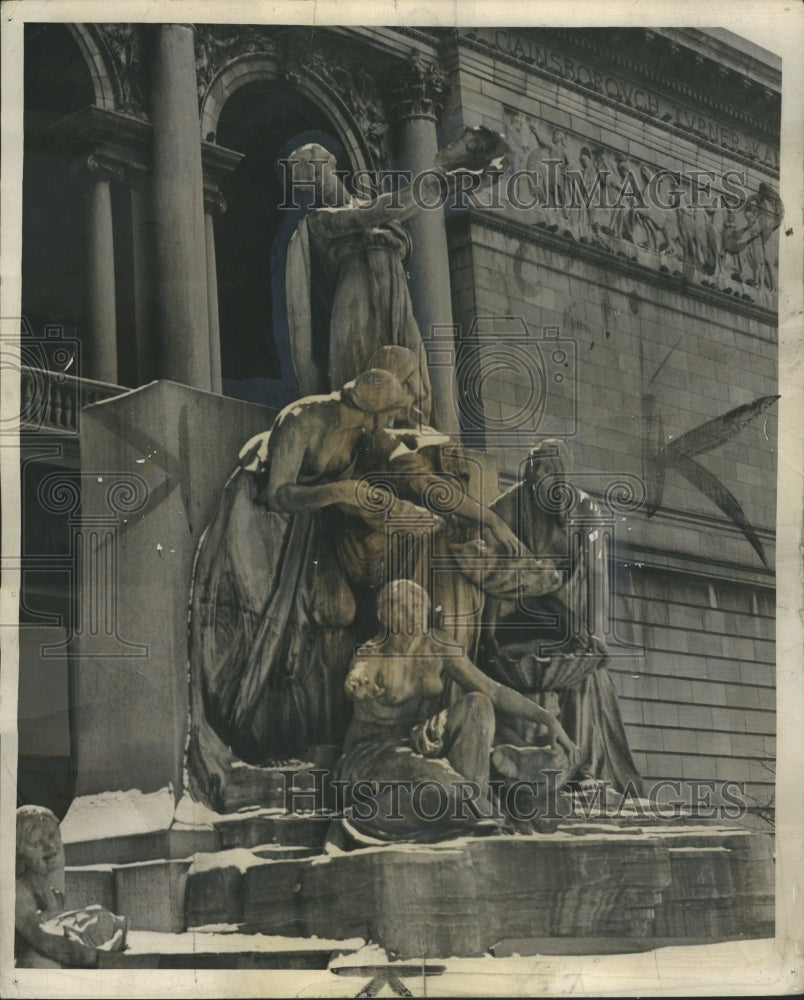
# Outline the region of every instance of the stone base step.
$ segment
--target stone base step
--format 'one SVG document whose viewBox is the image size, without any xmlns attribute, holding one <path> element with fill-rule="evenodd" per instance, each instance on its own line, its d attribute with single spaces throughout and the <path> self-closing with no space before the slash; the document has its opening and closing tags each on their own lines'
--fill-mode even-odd
<svg viewBox="0 0 804 1000">
<path fill-rule="evenodd" d="M 238 926 L 240 933 L 335 940 L 345 936 L 375 941 L 393 958 L 422 956 L 476 956 L 511 940 L 593 939 L 605 952 L 610 941 L 641 941 L 723 940 L 774 935 L 774 876 L 772 837 L 726 825 L 682 823 L 630 827 L 603 823 L 555 823 L 549 833 L 458 839 L 432 845 L 390 844 L 351 851 L 319 847 L 331 823 L 328 816 L 287 816 L 268 809 L 215 820 L 219 848 L 183 858 L 67 869 L 68 900 L 99 902 L 129 917 L 132 929 L 175 933 L 208 925 Z"/>
<path fill-rule="evenodd" d="M 320 849 L 327 835 L 332 817 L 326 812 L 288 814 L 279 810 L 259 809 L 236 815 L 224 817 L 214 822 L 214 828 L 219 839 L 220 849 L 247 848 L 269 844 Z"/>
<path fill-rule="evenodd" d="M 306 939 L 238 933 L 236 928 L 232 930 L 198 930 L 181 933 L 164 933 L 141 931 L 129 931 L 126 951 L 112 953 L 100 952 L 99 968 L 114 969 L 128 968 L 185 969 L 326 969 L 333 958 L 353 954 L 366 944 L 363 939 Z"/>
<path fill-rule="evenodd" d="M 281 768 L 255 768 L 245 764 L 234 769 L 236 775 L 251 775 L 248 795 L 243 794 L 244 803 L 223 814 L 214 812 L 184 794 L 177 804 L 172 788 L 167 787 L 146 794 L 134 789 L 79 797 L 75 799 L 61 825 L 67 866 L 110 864 L 119 865 L 151 860 L 185 858 L 200 852 L 210 852 L 225 848 L 273 843 L 319 848 L 327 833 L 327 790 L 322 776 L 330 772 L 315 762 L 289 762 Z M 331 748 L 316 748 L 323 760 Z"/>
<path fill-rule="evenodd" d="M 324 812 L 288 814 L 277 808 L 253 808 L 242 812 L 213 818 L 209 823 L 192 825 L 175 822 L 163 829 L 65 843 L 66 864 L 73 867 L 102 864 L 123 865 L 154 860 L 176 860 L 190 857 L 197 853 L 207 853 L 239 847 L 250 848 L 262 845 L 279 845 L 289 848 L 319 850 L 327 835 L 332 815 Z"/>
<path fill-rule="evenodd" d="M 189 827 L 182 825 L 140 833 L 124 834 L 96 839 L 68 842 L 64 843 L 66 864 L 70 866 L 81 866 L 102 864 L 121 865 L 158 859 L 176 859 L 185 858 L 195 853 L 215 851 L 220 848 L 220 837 L 212 825 Z"/>
<path fill-rule="evenodd" d="M 239 890 L 243 873 L 251 866 L 281 861 L 298 862 L 320 854 L 320 848 L 277 844 L 260 844 L 252 850 L 239 847 L 211 852 L 199 852 L 187 858 L 143 861 L 120 865 L 94 865 L 65 868 L 66 900 L 79 902 L 89 900 L 128 917 L 130 928 L 152 932 L 175 933 L 205 923 L 238 923 L 242 918 L 242 901 Z"/>
<path fill-rule="evenodd" d="M 254 855 L 265 860 L 287 860 L 311 857 L 321 854 L 321 849 L 317 847 L 270 843 L 249 848 Z"/>
<path fill-rule="evenodd" d="M 393 956 L 482 954 L 502 940 L 516 938 L 664 939 L 668 941 L 773 936 L 773 874 L 772 843 L 768 835 L 710 828 L 651 828 L 632 831 L 536 834 L 529 836 L 468 839 L 427 846 L 393 845 L 303 859 L 256 863 L 236 872 L 201 872 L 188 879 L 188 897 L 206 921 L 222 906 L 252 932 L 328 935 L 336 932 L 372 938 Z"/>
<path fill-rule="evenodd" d="M 321 809 L 326 807 L 329 790 L 325 779 L 330 774 L 337 756 L 335 747 L 311 747 L 311 760 L 304 762 L 292 762 L 270 767 L 258 767 L 239 761 L 232 764 L 221 797 L 219 808 L 226 812 L 235 812 L 243 808 L 256 806 L 291 810 L 300 808 L 292 802 L 304 802 L 307 809 Z"/>
<path fill-rule="evenodd" d="M 700 945 L 721 943 L 724 938 L 688 937 L 646 937 L 642 938 L 574 937 L 548 937 L 521 938 L 505 939 L 490 947 L 490 954 L 495 958 L 525 957 L 543 955 L 626 955 L 672 947 L 687 947 Z M 744 936 L 738 935 L 729 940 L 745 940 Z"/>
</svg>

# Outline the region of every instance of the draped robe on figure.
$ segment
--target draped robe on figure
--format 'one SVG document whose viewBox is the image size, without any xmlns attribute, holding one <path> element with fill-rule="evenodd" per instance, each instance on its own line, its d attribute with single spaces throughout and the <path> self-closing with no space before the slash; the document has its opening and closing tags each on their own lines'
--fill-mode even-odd
<svg viewBox="0 0 804 1000">
<path fill-rule="evenodd" d="M 192 700 L 189 764 L 196 790 L 215 796 L 226 781 L 228 768 L 238 759 L 254 764 L 303 755 L 311 744 L 336 744 L 343 738 L 350 714 L 342 683 L 354 648 L 351 629 L 355 611 L 354 600 L 333 552 L 329 510 L 292 514 L 271 510 L 255 500 L 265 477 L 240 468 L 230 477 L 215 515 L 203 535 L 196 558 L 191 599 L 189 649 Z M 340 478 L 348 478 L 353 470 L 350 464 Z"/>
<path fill-rule="evenodd" d="M 431 388 L 421 334 L 413 313 L 404 264 L 411 251 L 411 239 L 402 225 L 393 221 L 368 228 L 360 207 L 314 209 L 301 219 L 288 245 L 286 269 L 287 314 L 294 365 L 303 396 L 337 389 L 367 367 L 377 348 L 395 344 L 412 350 L 418 361 L 424 396 L 421 407 L 425 421 L 429 418 Z"/>
<path fill-rule="evenodd" d="M 488 621 L 482 641 L 479 666 L 496 679 L 525 694 L 536 695 L 549 708 L 549 694 L 557 694 L 560 719 L 568 735 L 582 750 L 575 778 L 593 778 L 610 781 L 613 787 L 623 792 L 630 782 L 637 794 L 641 789 L 641 780 L 629 748 L 613 681 L 607 668 L 608 656 L 601 642 L 602 654 L 589 651 L 589 636 L 596 631 L 596 622 L 590 620 L 590 606 L 598 615 L 608 602 L 608 556 L 603 539 L 602 517 L 596 503 L 583 491 L 576 491 L 578 502 L 572 513 L 578 527 L 577 547 L 571 540 L 572 527 L 560 515 L 538 508 L 531 483 L 521 482 L 500 496 L 491 506 L 533 552 L 546 556 L 568 554 L 571 565 L 566 583 L 555 593 L 522 601 L 519 609 L 508 614 L 503 621 Z M 563 652 L 550 652 L 543 647 L 574 633 Z M 556 623 L 552 629 L 544 624 L 549 617 Z"/>
</svg>

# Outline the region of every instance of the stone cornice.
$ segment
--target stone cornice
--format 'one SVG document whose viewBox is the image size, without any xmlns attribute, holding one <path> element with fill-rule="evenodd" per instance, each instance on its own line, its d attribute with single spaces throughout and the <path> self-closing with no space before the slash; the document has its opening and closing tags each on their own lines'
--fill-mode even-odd
<svg viewBox="0 0 804 1000">
<path fill-rule="evenodd" d="M 773 141 L 778 141 L 779 129 L 769 124 L 767 117 L 759 118 L 748 114 L 742 109 L 716 99 L 704 90 L 690 85 L 644 65 L 629 56 L 595 44 L 568 29 L 551 29 L 565 47 L 588 52 L 618 68 L 640 76 L 663 89 L 730 118 Z M 706 138 L 623 104 L 593 89 L 561 76 L 547 67 L 541 68 L 531 61 L 506 51 L 459 29 L 451 29 L 442 38 L 440 46 L 443 51 L 455 45 L 466 47 L 486 55 L 493 54 L 494 58 L 548 80 L 560 80 L 561 85 L 609 106 L 624 110 L 638 119 L 649 122 L 657 127 L 676 135 L 692 136 L 696 142 L 721 154 L 723 149 Z M 730 153 L 734 158 L 777 177 L 776 172 L 739 153 Z M 512 28 L 505 30 L 536 34 L 544 41 L 546 30 Z"/>
<path fill-rule="evenodd" d="M 148 121 L 132 113 L 89 106 L 56 122 L 36 138 L 36 149 L 55 149 L 65 151 L 93 171 L 92 160 L 98 169 L 104 168 L 108 179 L 120 180 L 127 179 L 137 186 L 150 169 L 152 125 Z"/>
<path fill-rule="evenodd" d="M 558 28 L 552 30 L 556 36 L 565 39 L 567 43 L 591 52 L 627 71 L 638 74 L 662 88 L 694 100 L 696 104 L 707 106 L 716 111 L 727 114 L 754 130 L 778 137 L 780 126 L 774 128 L 769 119 L 775 115 L 779 121 L 781 93 L 768 88 L 747 75 L 704 56 L 661 32 L 648 29 L 630 29 L 628 48 L 614 48 L 593 36 L 598 32 Z M 733 95 L 736 86 L 742 97 L 750 90 L 756 97 L 764 97 L 770 106 L 762 109 L 762 116 L 747 113 L 741 104 L 735 103 Z M 682 76 L 675 76 L 656 67 L 657 55 L 668 56 L 679 66 Z M 641 39 L 645 60 L 632 55 Z M 692 75 L 698 78 L 693 85 L 684 78 Z"/>
<path fill-rule="evenodd" d="M 94 174 L 105 172 L 106 179 L 127 180 L 136 185 L 141 184 L 151 169 L 152 127 L 151 122 L 129 113 L 89 106 L 58 121 L 37 138 L 36 148 L 64 150 L 78 158 L 77 162 Z M 225 210 L 225 205 L 218 193 L 220 182 L 225 176 L 234 171 L 243 158 L 243 154 L 208 142 L 201 142 L 205 198 L 209 206 L 217 211 Z"/>
<path fill-rule="evenodd" d="M 741 562 L 696 555 L 653 546 L 633 545 L 627 542 L 616 545 L 613 555 L 614 561 L 623 568 L 658 570 L 665 572 L 674 572 L 696 576 L 706 579 L 717 579 L 733 583 L 737 580 L 742 584 L 775 589 L 775 574 L 773 570 L 758 569 Z"/>
<path fill-rule="evenodd" d="M 450 228 L 471 224 L 475 224 L 545 248 L 557 254 L 588 262 L 631 278 L 705 303 L 719 309 L 726 309 L 738 313 L 776 330 L 778 323 L 778 313 L 732 295 L 698 284 L 684 276 L 664 272 L 627 258 L 551 232 L 547 229 L 522 223 L 489 210 L 477 209 L 447 218 Z"/>
<path fill-rule="evenodd" d="M 777 92 L 781 92 L 782 84 L 781 59 L 742 37 L 735 35 L 726 29 L 700 29 L 688 28 L 653 28 L 655 34 L 665 37 L 702 55 L 706 58 L 715 60 L 731 69 L 737 70 L 741 75 L 749 75 L 759 84 Z"/>
<path fill-rule="evenodd" d="M 434 52 L 440 47 L 443 41 L 439 29 L 432 29 L 429 31 L 423 28 L 415 28 L 399 25 L 389 29 L 396 33 L 402 34 L 409 38 L 414 40 L 427 47 Z"/>
</svg>

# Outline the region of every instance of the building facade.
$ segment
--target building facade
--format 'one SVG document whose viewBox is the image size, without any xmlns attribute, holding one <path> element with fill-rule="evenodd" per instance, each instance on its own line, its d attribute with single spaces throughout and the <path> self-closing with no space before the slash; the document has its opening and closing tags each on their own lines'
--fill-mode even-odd
<svg viewBox="0 0 804 1000">
<path fill-rule="evenodd" d="M 542 437 L 565 439 L 573 457 L 573 480 L 605 510 L 613 605 L 599 613 L 614 655 L 611 666 L 632 751 L 645 781 L 741 782 L 755 810 L 772 810 L 774 741 L 774 576 L 778 262 L 780 71 L 770 55 L 727 32 L 684 29 L 434 29 L 163 24 L 30 24 L 26 26 L 22 381 L 24 534 L 19 723 L 21 799 L 65 809 L 73 793 L 120 787 L 109 775 L 81 783 L 82 707 L 104 684 L 93 671 L 136 685 L 137 668 L 160 646 L 158 608 L 180 620 L 159 672 L 177 671 L 176 691 L 184 680 L 181 640 L 192 552 L 241 443 L 293 395 L 286 333 L 276 307 L 272 251 L 281 233 L 283 191 L 276 164 L 288 142 L 303 133 L 326 134 L 353 189 L 394 171 L 422 172 L 465 127 L 484 126 L 504 136 L 512 154 L 495 187 L 442 211 L 435 207 L 409 222 L 413 249 L 405 268 L 443 426 L 495 460 L 500 488 L 515 482 L 530 447 Z M 140 456 L 124 467 L 86 431 L 84 408 L 156 382 L 188 387 L 175 430 L 146 411 L 118 432 Z M 94 525 L 93 489 L 120 470 L 182 500 L 191 532 L 161 542 L 153 510 L 119 498 L 112 520 Z M 89 529 L 111 532 L 113 557 L 96 571 L 138 605 L 137 613 L 94 606 L 77 588 L 89 576 Z M 88 636 L 121 638 L 129 652 L 91 652 Z M 175 549 L 184 561 L 171 577 L 160 576 Z M 130 562 L 144 537 L 150 563 Z M 183 731 L 170 751 L 180 774 Z M 206 447 L 213 414 L 219 445 Z"/>
</svg>

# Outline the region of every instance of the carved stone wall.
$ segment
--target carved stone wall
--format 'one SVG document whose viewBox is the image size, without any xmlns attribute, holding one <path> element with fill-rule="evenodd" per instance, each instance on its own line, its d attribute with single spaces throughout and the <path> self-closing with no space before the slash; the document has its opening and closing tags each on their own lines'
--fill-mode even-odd
<svg viewBox="0 0 804 1000">
<path fill-rule="evenodd" d="M 505 133 L 515 157 L 500 185 L 499 207 L 482 208 L 449 224 L 454 319 L 464 335 L 480 317 L 495 317 L 495 352 L 507 337 L 531 353 L 531 371 L 521 363 L 482 383 L 482 405 L 493 426 L 510 426 L 524 398 L 544 392 L 543 408 L 533 426 L 494 444 L 505 478 L 515 478 L 527 435 L 566 434 L 576 470 L 599 481 L 643 476 L 647 396 L 665 424 L 659 449 L 737 408 L 776 393 L 777 260 L 783 210 L 778 198 L 778 132 L 762 110 L 778 108 L 778 94 L 732 69 L 705 94 L 704 82 L 718 70 L 647 39 L 619 57 L 611 34 L 583 48 L 576 33 L 524 33 L 512 28 L 445 35 L 441 51 L 461 89 L 446 111 L 465 125 L 484 125 Z M 620 648 L 612 669 L 639 767 L 648 782 L 664 778 L 747 782 L 748 798 L 760 807 L 772 799 L 774 734 L 773 577 L 738 526 L 712 498 L 731 496 L 753 529 L 772 567 L 775 520 L 776 408 L 770 408 L 731 437 L 696 456 L 705 473 L 695 485 L 674 469 L 667 472 L 661 509 L 650 516 L 644 507 L 612 520 L 618 596 L 616 627 L 637 649 Z M 587 208 L 576 196 L 579 181 L 589 191 L 599 178 L 608 200 L 591 199 Z M 711 187 L 701 208 L 691 207 L 695 180 Z M 727 205 L 728 178 L 739 191 L 738 205 Z M 674 85 L 666 79 L 675 59 L 684 64 Z"/>
</svg>

